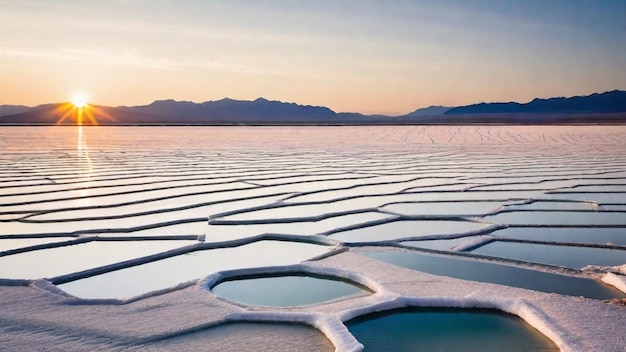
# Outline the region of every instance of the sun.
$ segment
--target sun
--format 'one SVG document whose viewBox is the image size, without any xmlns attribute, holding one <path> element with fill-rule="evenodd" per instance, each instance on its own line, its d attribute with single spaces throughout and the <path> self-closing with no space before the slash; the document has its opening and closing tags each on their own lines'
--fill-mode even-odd
<svg viewBox="0 0 626 352">
<path fill-rule="evenodd" d="M 55 110 L 55 112 L 59 117 L 57 121 L 57 125 L 74 123 L 77 125 L 98 125 L 98 118 L 104 118 L 108 120 L 117 121 L 117 118 L 108 113 L 107 109 L 102 109 L 95 105 L 91 105 L 88 101 L 89 96 L 82 92 L 76 92 L 71 98 L 69 102 L 58 104 L 58 106 Z"/>
<path fill-rule="evenodd" d="M 71 99 L 71 103 L 77 108 L 81 108 L 85 107 L 88 103 L 88 98 L 86 94 L 82 93 L 75 93 L 72 97 Z"/>
</svg>

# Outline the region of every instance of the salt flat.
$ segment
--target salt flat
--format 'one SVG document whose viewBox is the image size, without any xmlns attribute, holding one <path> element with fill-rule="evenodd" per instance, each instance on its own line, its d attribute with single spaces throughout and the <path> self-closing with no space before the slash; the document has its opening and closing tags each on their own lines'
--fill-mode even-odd
<svg viewBox="0 0 626 352">
<path fill-rule="evenodd" d="M 626 322 L 626 308 L 618 303 L 626 294 L 618 289 L 626 280 L 626 196 L 626 126 L 484 126 L 230 127 L 0 127 L 0 229 L 0 349 L 101 350 L 191 348 L 210 338 L 216 350 L 243 349 L 291 350 L 290 339 L 315 349 L 358 350 L 362 348 L 342 323 L 369 312 L 407 306 L 489 308 L 516 314 L 551 339 L 563 351 L 622 351 L 626 349 L 622 328 Z M 245 305 L 218 298 L 208 291 L 204 280 L 232 269 L 263 275 L 264 267 L 311 271 L 364 284 L 375 291 L 374 295 L 293 308 L 275 308 Z M 429 274 L 365 257 L 363 250 L 426 254 L 496 264 L 503 267 L 556 275 L 577 289 L 553 291 L 500 285 L 496 279 L 479 282 Z M 548 254 L 518 255 L 524 248 L 547 248 L 578 253 L 575 263 Z M 578 296 L 591 283 L 604 293 Z M 266 247 L 277 239 L 289 245 Z M 299 323 L 304 325 L 271 325 L 267 322 Z M 261 330 L 266 338 L 251 338 Z"/>
</svg>

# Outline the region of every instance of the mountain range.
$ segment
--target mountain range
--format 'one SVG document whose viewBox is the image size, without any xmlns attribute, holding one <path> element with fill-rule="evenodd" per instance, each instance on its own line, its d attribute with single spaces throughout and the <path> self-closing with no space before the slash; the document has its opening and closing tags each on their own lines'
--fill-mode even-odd
<svg viewBox="0 0 626 352">
<path fill-rule="evenodd" d="M 626 91 L 616 91 L 566 98 L 535 99 L 527 103 L 508 102 L 504 103 L 484 103 L 455 107 L 433 106 L 422 108 L 402 116 L 366 115 L 355 113 L 337 113 L 326 107 L 305 105 L 275 101 L 259 98 L 253 101 L 236 100 L 225 98 L 220 100 L 197 103 L 187 101 L 159 100 L 148 105 L 127 107 L 123 106 L 114 107 L 91 105 L 82 112 L 82 123 L 109 125 L 177 124 L 218 125 L 246 124 L 250 125 L 261 124 L 418 124 L 495 123 L 626 123 Z M 68 103 L 58 103 L 29 107 L 18 105 L 0 105 L 0 124 L 76 124 L 79 110 Z"/>
</svg>

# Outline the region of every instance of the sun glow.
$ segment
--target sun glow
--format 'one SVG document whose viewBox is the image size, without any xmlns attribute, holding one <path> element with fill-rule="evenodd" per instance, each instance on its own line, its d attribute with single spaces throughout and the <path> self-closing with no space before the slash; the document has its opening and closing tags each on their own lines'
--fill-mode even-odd
<svg viewBox="0 0 626 352">
<path fill-rule="evenodd" d="M 56 125 L 67 124 L 74 124 L 79 126 L 86 125 L 97 125 L 99 124 L 97 119 L 102 118 L 111 121 L 118 121 L 115 117 L 110 115 L 107 110 L 97 106 L 89 104 L 87 95 L 83 93 L 75 93 L 68 102 L 60 104 L 54 110 L 54 114 L 57 118 Z"/>
<path fill-rule="evenodd" d="M 81 108 L 85 107 L 88 103 L 88 98 L 86 94 L 82 93 L 77 93 L 73 95 L 71 99 L 71 103 L 77 108 Z"/>
</svg>

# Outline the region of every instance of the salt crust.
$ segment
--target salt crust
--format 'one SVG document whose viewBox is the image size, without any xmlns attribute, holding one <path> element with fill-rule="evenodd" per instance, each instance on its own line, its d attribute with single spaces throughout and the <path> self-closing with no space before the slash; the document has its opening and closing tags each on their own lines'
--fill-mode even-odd
<svg viewBox="0 0 626 352">
<path fill-rule="evenodd" d="M 611 285 L 623 292 L 626 293 L 626 276 L 622 275 L 617 275 L 613 273 L 609 272 L 604 276 L 600 279 L 605 283 Z"/>
<path fill-rule="evenodd" d="M 396 267 L 340 249 L 333 252 L 337 255 L 317 257 L 318 261 L 303 264 L 294 268 L 366 281 L 378 292 L 371 296 L 287 309 L 233 305 L 208 293 L 197 280 L 125 300 L 88 300 L 71 297 L 47 281 L 0 280 L 0 350 L 28 350 L 16 342 L 32 341 L 31 350 L 54 347 L 49 342 L 61 342 L 57 349 L 78 350 L 127 349 L 134 346 L 149 346 L 152 341 L 180 336 L 231 321 L 300 321 L 316 326 L 331 339 L 338 351 L 359 351 L 362 347 L 349 333 L 342 322 L 363 314 L 405 306 L 474 307 L 498 309 L 516 314 L 551 338 L 565 351 L 626 351 L 626 334 L 622 331 L 626 323 L 626 311 L 621 307 L 583 298 L 549 294 L 516 288 L 431 275 Z M 550 154 L 587 152 L 591 149 L 606 156 L 623 143 L 624 126 L 586 126 L 583 133 L 578 126 L 561 126 L 521 127 L 512 134 L 509 126 L 471 127 L 471 133 L 458 133 L 458 128 L 415 127 L 419 132 L 395 131 L 396 127 L 379 127 L 393 130 L 381 134 L 394 136 L 378 143 L 390 147 L 402 140 L 402 144 L 421 143 L 470 145 L 485 144 L 508 146 L 514 150 L 521 145 L 532 146 L 546 144 L 550 147 Z M 237 132 L 237 146 L 253 145 L 255 150 L 266 148 L 312 147 L 316 149 L 338 139 L 335 129 L 327 129 L 325 133 L 308 135 L 306 139 L 292 138 L 284 144 L 269 138 L 258 138 L 258 130 L 248 134 Z M 234 135 L 221 129 L 209 139 L 204 133 L 184 134 L 218 146 L 230 144 Z M 359 137 L 352 137 L 345 143 L 353 148 L 371 145 L 371 134 L 358 130 Z M 60 150 L 58 137 L 45 144 L 41 143 L 29 147 L 47 154 L 53 149 Z M 151 152 L 162 147 L 162 140 L 150 138 L 140 147 Z M 623 277 L 605 274 L 606 280 L 623 284 Z M 620 169 L 603 171 L 599 174 L 624 175 Z M 251 140 L 242 141 L 241 136 L 251 135 Z M 92 145 L 95 151 L 102 146 Z M 572 150 L 571 145 L 581 148 Z"/>
<path fill-rule="evenodd" d="M 516 315 L 551 339 L 563 351 L 625 351 L 626 339 L 622 330 L 626 323 L 626 311 L 622 307 L 584 298 L 545 293 L 493 284 L 474 282 L 422 273 L 379 262 L 352 252 L 340 251 L 336 255 L 309 262 L 288 266 L 235 270 L 216 273 L 202 280 L 193 281 L 165 290 L 149 293 L 126 301 L 114 300 L 88 300 L 70 297 L 44 279 L 32 282 L 29 288 L 12 286 L 23 291 L 0 305 L 0 320 L 5 320 L 14 325 L 27 326 L 35 321 L 57 339 L 63 337 L 64 345 L 79 349 L 89 343 L 104 343 L 107 348 L 138 346 L 150 346 L 151 342 L 184 335 L 229 322 L 287 322 L 308 324 L 320 330 L 334 345 L 337 351 L 360 351 L 363 347 L 350 333 L 342 322 L 370 313 L 405 307 L 441 307 L 494 309 Z M 299 272 L 338 277 L 361 284 L 375 291 L 373 295 L 300 307 L 278 308 L 237 305 L 216 297 L 205 289 L 220 280 L 232 276 L 283 272 Z M 80 337 L 66 333 L 79 325 L 87 336 Z M 41 291 L 35 305 L 25 290 Z M 40 338 L 41 331 L 27 329 L 20 334 Z M 0 287 L 0 293 L 11 287 Z"/>
<path fill-rule="evenodd" d="M 482 236 L 478 236 L 474 239 L 456 246 L 450 250 L 458 252 L 464 251 L 468 251 L 472 249 L 477 248 L 492 242 L 498 238 L 490 235 L 484 235 Z"/>
<path fill-rule="evenodd" d="M 331 275 L 353 281 L 366 286 L 378 293 L 378 302 L 370 305 L 357 308 L 350 308 L 335 314 L 339 321 L 346 321 L 370 313 L 407 307 L 481 308 L 498 310 L 518 316 L 552 340 L 564 351 L 577 351 L 579 343 L 574 337 L 569 335 L 561 326 L 529 301 L 523 299 L 491 298 L 482 297 L 479 293 L 474 292 L 464 297 L 405 297 L 385 288 L 375 281 L 356 273 L 333 267 L 320 267 L 306 263 L 288 266 L 233 270 L 217 273 L 200 282 L 205 289 L 209 289 L 218 282 L 225 279 L 245 275 L 253 275 L 263 273 L 277 273 L 300 272 L 322 275 Z M 238 317 L 245 320 L 252 319 L 256 321 L 291 321 L 309 324 L 321 330 L 336 347 L 336 351 L 360 351 L 364 347 L 344 328 L 338 328 L 337 319 L 326 319 L 318 314 L 303 315 L 297 312 L 256 312 L 242 314 Z"/>
</svg>

